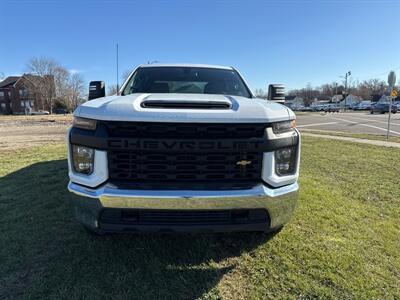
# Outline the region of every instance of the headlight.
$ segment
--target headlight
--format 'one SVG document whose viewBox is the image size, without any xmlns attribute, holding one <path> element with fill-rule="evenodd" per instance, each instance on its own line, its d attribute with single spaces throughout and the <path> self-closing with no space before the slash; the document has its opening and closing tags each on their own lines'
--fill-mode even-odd
<svg viewBox="0 0 400 300">
<path fill-rule="evenodd" d="M 295 128 L 296 128 L 296 121 L 294 120 L 289 120 L 291 121 L 277 122 L 272 124 L 274 134 L 275 133 L 281 133 L 290 131 Z"/>
<path fill-rule="evenodd" d="M 74 145 L 72 145 L 72 157 L 74 170 L 78 173 L 89 175 L 93 172 L 94 160 L 94 149 L 86 147 Z"/>
<path fill-rule="evenodd" d="M 95 130 L 96 128 L 96 120 L 84 118 L 76 117 L 74 117 L 73 123 L 73 127 L 90 130 Z"/>
<path fill-rule="evenodd" d="M 275 166 L 276 174 L 280 176 L 292 175 L 296 172 L 296 168 L 297 152 L 296 146 L 287 148 L 280 149 L 275 151 Z"/>
</svg>

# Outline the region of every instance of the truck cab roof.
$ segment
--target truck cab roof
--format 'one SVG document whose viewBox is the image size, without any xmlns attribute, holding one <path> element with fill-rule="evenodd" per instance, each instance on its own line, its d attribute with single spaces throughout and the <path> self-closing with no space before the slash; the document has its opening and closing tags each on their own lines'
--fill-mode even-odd
<svg viewBox="0 0 400 300">
<path fill-rule="evenodd" d="M 167 63 L 169 64 L 163 63 L 156 63 L 152 64 L 144 64 L 137 66 L 141 68 L 161 67 L 188 67 L 207 68 L 220 69 L 233 70 L 233 68 L 228 66 L 217 65 L 201 64 L 197 64 L 177 63 Z"/>
</svg>

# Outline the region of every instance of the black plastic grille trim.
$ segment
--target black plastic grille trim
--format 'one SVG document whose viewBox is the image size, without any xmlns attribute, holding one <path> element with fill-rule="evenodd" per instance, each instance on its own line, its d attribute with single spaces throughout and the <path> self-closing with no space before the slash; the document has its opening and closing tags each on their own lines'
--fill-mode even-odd
<svg viewBox="0 0 400 300">
<path fill-rule="evenodd" d="M 236 182 L 234 181 L 246 182 L 250 181 L 256 183 L 261 181 L 262 157 L 262 153 L 195 153 L 153 153 L 113 150 L 108 150 L 109 176 L 110 180 L 121 180 L 137 182 L 157 182 L 161 181 L 166 182 L 208 182 L 223 181 Z M 249 164 L 243 166 L 237 163 L 245 161 Z"/>
<path fill-rule="evenodd" d="M 270 125 L 261 123 L 246 123 L 242 124 L 234 123 L 226 123 L 222 124 L 214 123 L 158 123 L 154 122 L 150 123 L 146 122 L 132 122 L 105 121 L 101 122 L 107 129 L 109 137 L 125 137 L 134 138 L 139 137 L 150 138 L 154 138 L 195 139 L 212 139 L 216 138 L 220 139 L 238 138 L 264 137 L 265 128 Z"/>
<path fill-rule="evenodd" d="M 241 224 L 264 223 L 268 222 L 269 218 L 267 211 L 263 209 L 245 209 L 223 210 L 163 210 L 129 209 L 124 209 L 108 208 L 102 210 L 100 217 L 100 224 L 115 224 L 138 225 L 218 225 Z"/>
</svg>

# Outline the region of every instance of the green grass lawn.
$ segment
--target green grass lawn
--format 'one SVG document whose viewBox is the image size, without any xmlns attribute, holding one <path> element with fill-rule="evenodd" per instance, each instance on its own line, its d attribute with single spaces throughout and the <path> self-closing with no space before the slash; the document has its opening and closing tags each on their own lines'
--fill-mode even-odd
<svg viewBox="0 0 400 300">
<path fill-rule="evenodd" d="M 74 220 L 70 209 L 64 145 L 55 145 L 0 153 L 0 299 L 15 298 L 56 299 L 95 298 L 134 299 L 184 299 L 203 298 L 208 299 L 323 298 L 400 299 L 400 183 L 400 151 L 395 149 L 305 137 L 302 143 L 301 194 L 298 208 L 292 221 L 277 235 L 246 234 L 162 235 L 118 235 L 95 237 L 87 234 Z"/>
</svg>

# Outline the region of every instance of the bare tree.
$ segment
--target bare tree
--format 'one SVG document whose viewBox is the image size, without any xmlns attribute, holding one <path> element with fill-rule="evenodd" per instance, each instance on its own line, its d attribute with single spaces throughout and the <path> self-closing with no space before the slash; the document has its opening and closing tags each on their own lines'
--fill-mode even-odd
<svg viewBox="0 0 400 300">
<path fill-rule="evenodd" d="M 121 80 L 122 83 L 125 82 L 126 79 L 128 78 L 132 71 L 131 70 L 127 70 L 123 72 L 121 78 L 122 82 Z"/>
<path fill-rule="evenodd" d="M 61 66 L 60 66 L 56 69 L 57 74 L 54 78 L 55 86 L 55 96 L 59 99 L 63 99 L 64 101 L 69 98 L 70 93 L 70 89 L 69 82 L 71 73 L 65 68 Z"/>
<path fill-rule="evenodd" d="M 114 95 L 116 95 L 118 91 L 117 89 L 117 85 L 115 84 L 111 84 L 113 85 L 109 85 L 107 89 L 107 96 Z"/>
<path fill-rule="evenodd" d="M 70 75 L 68 82 L 68 97 L 70 104 L 71 109 L 74 110 L 79 106 L 84 98 L 85 92 L 85 82 L 81 73 L 74 73 Z"/>
<path fill-rule="evenodd" d="M 263 89 L 259 88 L 260 89 L 256 89 L 254 92 L 255 96 L 261 98 L 267 98 L 267 94 Z"/>
<path fill-rule="evenodd" d="M 81 73 L 71 73 L 64 67 L 54 60 L 49 58 L 41 57 L 34 57 L 27 64 L 27 69 L 30 74 L 25 75 L 34 91 L 44 103 L 41 103 L 41 108 L 48 107 L 51 114 L 53 110 L 55 100 L 64 107 L 73 110 L 83 101 L 85 93 L 85 82 Z"/>
<path fill-rule="evenodd" d="M 44 103 L 50 110 L 51 114 L 53 110 L 53 103 L 56 96 L 64 96 L 66 85 L 67 87 L 66 81 L 68 78 L 68 71 L 57 63 L 55 60 L 49 58 L 41 57 L 32 58 L 27 64 L 26 67 L 31 76 L 25 76 L 30 83 L 35 93 L 39 95 L 42 101 L 42 110 L 44 107 Z"/>
<path fill-rule="evenodd" d="M 309 82 L 305 88 L 291 90 L 287 93 L 290 95 L 302 97 L 307 105 L 311 103 L 315 97 L 316 98 L 325 100 L 332 99 L 333 95 L 342 95 L 345 89 L 344 85 L 340 85 L 335 82 L 329 84 L 324 84 L 318 87 L 313 87 Z M 357 80 L 349 80 L 348 85 L 348 92 L 356 96 L 360 96 L 364 99 L 373 99 L 373 95 L 382 95 L 387 93 L 387 85 L 384 80 L 376 79 L 367 80 L 360 82 Z"/>
</svg>

